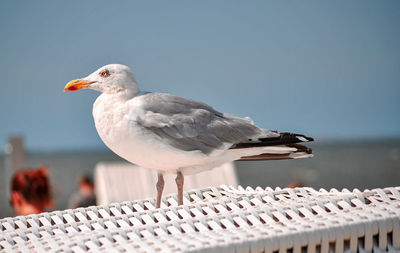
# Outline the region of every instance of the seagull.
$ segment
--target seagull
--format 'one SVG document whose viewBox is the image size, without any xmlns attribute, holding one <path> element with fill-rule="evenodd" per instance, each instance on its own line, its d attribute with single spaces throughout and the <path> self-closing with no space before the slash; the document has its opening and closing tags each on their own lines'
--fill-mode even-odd
<svg viewBox="0 0 400 253">
<path fill-rule="evenodd" d="M 176 181 L 178 193 L 178 205 L 183 205 L 183 191 L 184 175 L 194 174 L 217 167 L 227 162 L 238 160 L 248 161 L 305 158 L 312 157 L 312 150 L 297 143 L 313 141 L 313 139 L 300 134 L 282 133 L 257 127 L 250 118 L 242 118 L 231 114 L 219 112 L 212 107 L 202 102 L 165 93 L 147 92 L 140 91 L 135 78 L 129 67 L 119 64 L 110 64 L 100 68 L 86 77 L 69 81 L 63 91 L 75 91 L 83 89 L 92 89 L 101 93 L 93 104 L 93 116 L 97 132 L 105 145 L 118 155 L 130 162 L 145 168 L 156 170 L 158 174 L 156 202 L 155 207 L 160 207 L 164 181 L 163 174 L 168 173 L 176 174 Z"/>
</svg>

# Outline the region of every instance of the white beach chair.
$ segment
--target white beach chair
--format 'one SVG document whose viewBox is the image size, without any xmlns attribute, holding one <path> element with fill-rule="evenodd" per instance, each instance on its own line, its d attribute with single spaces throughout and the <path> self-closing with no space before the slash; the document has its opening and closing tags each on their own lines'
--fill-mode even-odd
<svg viewBox="0 0 400 253">
<path fill-rule="evenodd" d="M 184 193 L 184 205 L 177 206 L 177 194 L 166 196 L 162 199 L 161 208 L 155 209 L 155 199 L 130 201 L 101 206 L 96 206 L 17 217 L 0 219 L 0 252 L 153 252 L 157 253 L 170 252 L 234 252 L 238 253 L 259 252 L 273 253 L 330 252 L 400 252 L 400 187 L 361 191 L 316 190 L 309 188 L 281 189 L 246 188 L 222 186 L 191 190 Z"/>
<path fill-rule="evenodd" d="M 95 170 L 95 185 L 97 200 L 97 204 L 107 204 L 124 201 L 155 197 L 156 193 L 157 172 L 152 170 L 142 168 L 133 164 L 122 162 L 101 162 L 96 165 Z M 197 188 L 203 188 L 211 186 L 218 186 L 223 184 L 235 186 L 238 186 L 235 170 L 233 163 L 227 163 L 217 168 L 194 175 L 185 176 L 184 191 Z M 170 174 L 164 174 L 165 186 L 163 194 L 176 193 L 177 189 L 175 182 L 176 175 Z"/>
</svg>

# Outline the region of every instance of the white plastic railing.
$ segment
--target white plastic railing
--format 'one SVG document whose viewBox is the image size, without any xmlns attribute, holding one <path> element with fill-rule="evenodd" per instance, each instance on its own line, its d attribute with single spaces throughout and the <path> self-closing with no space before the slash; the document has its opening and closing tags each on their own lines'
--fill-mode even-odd
<svg viewBox="0 0 400 253">
<path fill-rule="evenodd" d="M 315 190 L 311 188 L 281 189 L 267 189 L 220 186 L 184 192 L 184 206 L 177 206 L 176 195 L 165 196 L 160 209 L 154 209 L 154 199 L 132 201 L 99 206 L 8 218 L 0 220 L 0 251 L 11 252 L 84 252 L 89 251 L 100 252 L 400 252 L 400 187 L 359 191 Z"/>
</svg>

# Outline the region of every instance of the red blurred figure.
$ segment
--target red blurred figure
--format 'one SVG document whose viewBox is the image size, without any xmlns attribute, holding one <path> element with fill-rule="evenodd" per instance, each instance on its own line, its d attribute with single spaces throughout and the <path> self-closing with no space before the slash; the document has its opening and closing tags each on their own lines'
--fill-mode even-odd
<svg viewBox="0 0 400 253">
<path fill-rule="evenodd" d="M 10 202 L 18 216 L 21 215 L 37 214 L 45 211 L 45 209 L 53 207 L 51 192 L 51 188 L 50 183 L 48 177 L 48 169 L 45 167 L 39 167 L 36 169 L 23 169 L 18 171 L 13 175 L 11 183 Z"/>
<path fill-rule="evenodd" d="M 291 188 L 304 187 L 304 185 L 300 182 L 296 182 L 296 181 L 291 183 L 286 187 Z"/>
</svg>

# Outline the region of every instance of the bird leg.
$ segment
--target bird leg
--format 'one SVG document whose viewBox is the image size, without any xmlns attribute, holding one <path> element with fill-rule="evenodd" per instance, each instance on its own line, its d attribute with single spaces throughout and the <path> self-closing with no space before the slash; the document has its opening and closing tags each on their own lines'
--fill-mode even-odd
<svg viewBox="0 0 400 253">
<path fill-rule="evenodd" d="M 156 200 L 156 208 L 160 208 L 162 194 L 164 186 L 164 179 L 162 174 L 160 173 L 158 173 L 158 180 L 156 184 L 157 193 Z"/>
<path fill-rule="evenodd" d="M 183 172 L 178 171 L 177 174 L 175 181 L 176 181 L 178 192 L 178 205 L 183 205 L 183 189 L 184 177 L 182 173 Z"/>
</svg>

